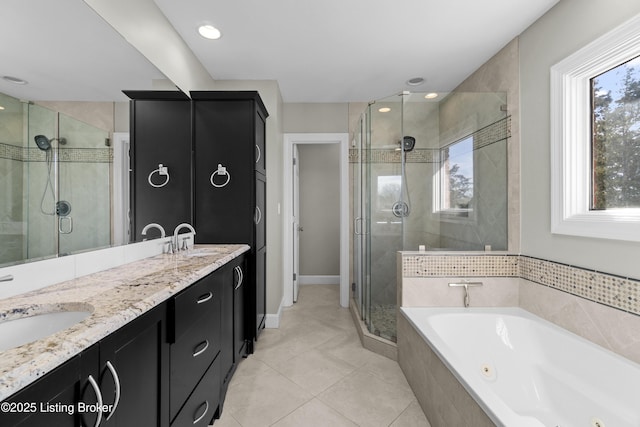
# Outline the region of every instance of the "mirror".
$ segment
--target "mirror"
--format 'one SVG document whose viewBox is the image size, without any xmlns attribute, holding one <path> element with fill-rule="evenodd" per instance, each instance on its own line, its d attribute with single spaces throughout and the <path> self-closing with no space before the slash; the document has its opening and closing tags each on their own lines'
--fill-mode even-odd
<svg viewBox="0 0 640 427">
<path fill-rule="evenodd" d="M 113 225 L 126 219 L 124 209 L 119 208 L 117 186 L 112 185 L 119 169 L 114 164 L 113 132 L 128 132 L 128 99 L 121 91 L 127 89 L 150 90 L 154 80 L 165 80 L 164 76 L 82 1 L 8 0 L 0 17 L 0 37 L 11 42 L 3 43 L 0 49 L 2 68 L 0 77 L 0 267 L 111 246 L 117 241 Z"/>
</svg>

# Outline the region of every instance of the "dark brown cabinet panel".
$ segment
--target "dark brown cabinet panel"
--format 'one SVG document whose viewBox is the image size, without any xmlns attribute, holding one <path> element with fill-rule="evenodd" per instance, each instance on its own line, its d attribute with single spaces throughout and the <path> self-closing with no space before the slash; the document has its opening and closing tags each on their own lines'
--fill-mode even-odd
<svg viewBox="0 0 640 427">
<path fill-rule="evenodd" d="M 169 369 L 168 346 L 166 340 L 166 304 L 162 304 L 123 327 L 100 342 L 100 386 L 105 404 L 117 404 L 112 417 L 105 417 L 100 426 L 137 426 L 162 427 L 168 425 L 168 375 Z"/>
<path fill-rule="evenodd" d="M 189 101 L 177 99 L 172 100 L 142 99 L 131 102 L 131 209 L 134 214 L 131 217 L 131 240 L 137 242 L 143 239 L 141 232 L 145 225 L 158 222 L 169 234 L 179 224 L 185 222 L 192 223 L 191 207 L 192 201 L 191 178 L 191 105 Z M 160 165 L 167 168 L 168 175 L 161 175 L 158 171 Z"/>
<path fill-rule="evenodd" d="M 0 411 L 0 425 L 4 427 L 14 426 L 29 427 L 55 426 L 64 427 L 76 427 L 81 425 L 95 425 L 98 413 L 87 411 L 83 414 L 78 412 L 80 402 L 90 405 L 98 403 L 98 395 L 91 383 L 97 384 L 98 358 L 98 346 L 96 345 L 76 356 L 55 369 L 44 377 L 15 394 L 5 401 L 9 403 L 7 410 Z"/>
</svg>

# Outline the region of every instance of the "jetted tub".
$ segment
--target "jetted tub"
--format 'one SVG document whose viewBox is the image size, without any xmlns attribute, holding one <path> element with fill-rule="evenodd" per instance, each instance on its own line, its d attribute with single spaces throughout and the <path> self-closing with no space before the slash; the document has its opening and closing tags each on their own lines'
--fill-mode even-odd
<svg viewBox="0 0 640 427">
<path fill-rule="evenodd" d="M 400 312 L 417 331 L 492 421 L 498 426 L 517 427 L 531 426 L 570 427 L 640 427 L 640 365 L 607 350 L 520 308 L 423 308 L 403 307 Z"/>
</svg>

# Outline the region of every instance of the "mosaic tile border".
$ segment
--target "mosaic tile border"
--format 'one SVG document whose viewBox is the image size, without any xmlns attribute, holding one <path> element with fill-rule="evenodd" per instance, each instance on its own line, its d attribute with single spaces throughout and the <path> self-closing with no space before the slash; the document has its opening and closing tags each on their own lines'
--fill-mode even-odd
<svg viewBox="0 0 640 427">
<path fill-rule="evenodd" d="M 480 149 L 492 144 L 502 141 L 511 137 L 511 115 L 476 131 L 458 140 L 454 141 L 446 145 L 451 145 L 463 140 L 471 136 L 474 138 L 474 150 Z M 440 154 L 441 150 L 436 148 L 424 149 L 415 148 L 417 149 L 406 153 L 406 163 L 438 163 L 440 160 Z M 401 151 L 393 149 L 378 149 L 374 148 L 367 151 L 370 163 L 401 163 Z M 349 149 L 348 157 L 350 163 L 357 163 L 359 160 L 359 150 L 355 149 Z"/>
<path fill-rule="evenodd" d="M 422 255 L 404 254 L 402 258 L 402 277 L 517 277 L 627 312 L 640 315 L 640 280 L 618 276 L 547 260 L 521 255 L 489 254 L 467 255 L 434 254 Z"/>
<path fill-rule="evenodd" d="M 518 277 L 518 255 L 496 255 L 492 254 L 464 255 L 436 254 L 430 254 L 428 255 L 403 255 L 402 269 L 403 277 Z"/>
<path fill-rule="evenodd" d="M 58 162 L 64 162 L 91 163 L 113 163 L 113 149 L 108 146 L 103 148 L 58 148 Z M 46 162 L 46 154 L 41 150 L 37 148 L 23 147 L 4 143 L 0 143 L 0 158 L 25 162 L 27 161 L 38 162 Z"/>
</svg>

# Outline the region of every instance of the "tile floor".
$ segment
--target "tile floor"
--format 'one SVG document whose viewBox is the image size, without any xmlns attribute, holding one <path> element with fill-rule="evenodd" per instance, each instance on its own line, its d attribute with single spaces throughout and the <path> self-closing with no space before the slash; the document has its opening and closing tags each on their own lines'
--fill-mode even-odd
<svg viewBox="0 0 640 427">
<path fill-rule="evenodd" d="M 371 427 L 382 426 L 405 427 L 430 426 L 423 413 L 398 364 L 391 360 L 364 349 L 361 345 L 349 311 L 339 306 L 339 288 L 333 285 L 310 285 L 301 287 L 299 302 L 284 310 L 279 329 L 267 329 L 263 331 L 252 355 L 241 362 L 228 389 L 222 418 L 215 422 L 214 427 L 257 427 L 264 426 L 287 427 L 339 427 L 354 426 Z"/>
</svg>

